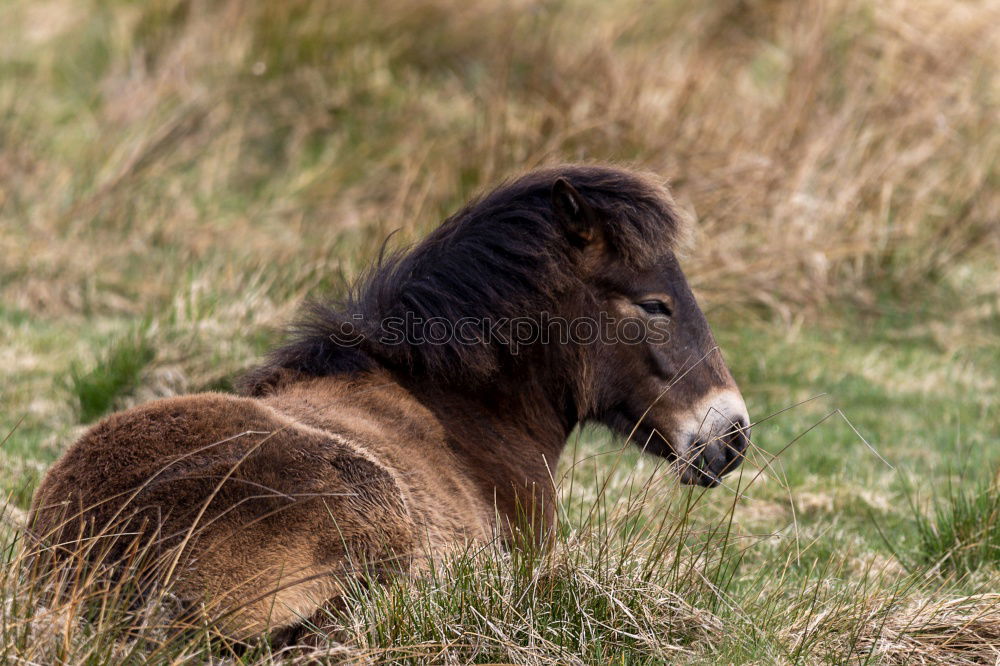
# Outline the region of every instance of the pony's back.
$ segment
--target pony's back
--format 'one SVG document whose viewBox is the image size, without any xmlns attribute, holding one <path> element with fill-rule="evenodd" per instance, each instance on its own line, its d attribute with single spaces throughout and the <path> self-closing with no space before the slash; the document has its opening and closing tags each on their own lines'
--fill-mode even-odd
<svg viewBox="0 0 1000 666">
<path fill-rule="evenodd" d="M 406 569 L 414 550 L 414 530 L 393 473 L 341 435 L 298 424 L 259 400 L 216 394 L 206 394 L 159 400 L 109 417 L 82 436 L 51 469 L 35 494 L 30 528 L 42 560 L 67 583 L 79 579 L 82 566 L 113 580 L 127 575 L 135 580 L 136 593 L 167 589 L 179 601 L 182 614 L 192 621 L 209 618 L 235 638 L 251 637 L 269 628 L 298 624 L 339 593 L 344 577 Z"/>
</svg>

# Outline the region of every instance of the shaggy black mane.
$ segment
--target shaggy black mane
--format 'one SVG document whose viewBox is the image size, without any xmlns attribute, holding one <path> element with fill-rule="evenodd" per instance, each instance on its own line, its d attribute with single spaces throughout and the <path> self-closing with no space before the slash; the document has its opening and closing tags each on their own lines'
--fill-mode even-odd
<svg viewBox="0 0 1000 666">
<path fill-rule="evenodd" d="M 414 342 L 432 326 L 468 318 L 494 320 L 565 311 L 564 304 L 584 290 L 579 262 L 571 256 L 576 250 L 553 210 L 551 194 L 554 183 L 561 177 L 570 183 L 594 209 L 604 242 L 623 268 L 641 270 L 673 248 L 681 226 L 665 188 L 650 177 L 617 167 L 569 165 L 534 171 L 504 184 L 464 207 L 413 248 L 381 258 L 340 302 L 308 305 L 302 317 L 291 327 L 288 342 L 271 353 L 266 362 L 243 378 L 242 389 L 252 394 L 265 393 L 286 374 L 318 376 L 358 372 L 382 366 L 416 376 L 470 383 L 487 381 L 512 360 L 510 350 L 500 342 L 463 338 L 436 344 Z M 386 321 L 405 321 L 405 341 L 386 333 Z"/>
</svg>

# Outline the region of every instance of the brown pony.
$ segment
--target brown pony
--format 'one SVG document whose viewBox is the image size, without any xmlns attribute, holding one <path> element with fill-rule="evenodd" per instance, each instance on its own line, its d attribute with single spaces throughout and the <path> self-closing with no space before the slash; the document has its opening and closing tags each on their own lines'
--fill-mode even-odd
<svg viewBox="0 0 1000 666">
<path fill-rule="evenodd" d="M 673 253 L 681 224 L 666 189 L 650 176 L 607 166 L 562 166 L 527 173 L 469 204 L 410 251 L 383 258 L 342 302 L 310 307 L 284 344 L 244 379 L 241 396 L 211 393 L 160 400 L 112 415 L 92 428 L 52 467 L 34 495 L 31 531 L 47 561 L 74 568 L 99 561 L 118 579 L 130 575 L 141 589 L 160 589 L 166 580 L 188 617 L 211 618 L 226 634 L 240 639 L 300 624 L 338 599 L 349 577 L 417 572 L 450 550 L 477 540 L 522 538 L 527 532 L 544 542 L 553 528 L 555 497 L 552 475 L 571 429 L 583 422 L 601 422 L 650 452 L 674 461 L 683 483 L 711 486 L 740 463 L 748 438 L 748 418 L 743 401 Z M 129 568 L 141 553 L 154 558 L 154 569 Z"/>
</svg>

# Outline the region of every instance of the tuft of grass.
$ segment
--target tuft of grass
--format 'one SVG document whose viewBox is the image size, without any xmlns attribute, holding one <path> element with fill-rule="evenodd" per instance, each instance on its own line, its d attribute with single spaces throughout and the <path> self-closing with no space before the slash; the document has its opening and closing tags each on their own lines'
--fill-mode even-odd
<svg viewBox="0 0 1000 666">
<path fill-rule="evenodd" d="M 443 653 L 460 662 L 593 664 L 618 662 L 627 654 L 630 664 L 655 663 L 704 650 L 717 642 L 724 625 L 715 613 L 693 602 L 693 588 L 704 584 L 696 575 L 680 581 L 654 576 L 644 569 L 642 559 L 630 556 L 629 549 L 618 550 L 588 534 L 560 541 L 552 551 L 540 557 L 526 557 L 492 546 L 460 554 L 415 583 L 357 588 L 347 597 L 343 617 L 331 617 L 336 628 L 333 634 L 364 654 L 390 660 L 405 659 L 427 664 Z"/>
<path fill-rule="evenodd" d="M 1000 575 L 1000 489 L 996 480 L 958 485 L 949 481 L 943 496 L 935 496 L 929 509 L 921 509 L 915 501 L 911 501 L 916 531 L 918 536 L 915 560 L 921 565 L 946 574 L 971 575 L 991 566 Z"/>
<path fill-rule="evenodd" d="M 131 392 L 138 386 L 142 372 L 155 358 L 155 350 L 142 327 L 135 331 L 112 340 L 101 354 L 94 366 L 85 371 L 78 363 L 71 366 L 69 378 L 70 388 L 78 403 L 80 422 L 89 423 L 111 410 L 118 398 Z"/>
</svg>

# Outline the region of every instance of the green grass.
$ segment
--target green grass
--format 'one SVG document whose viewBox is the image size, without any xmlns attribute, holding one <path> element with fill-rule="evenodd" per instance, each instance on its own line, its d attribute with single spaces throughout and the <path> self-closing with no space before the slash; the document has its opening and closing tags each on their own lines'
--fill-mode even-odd
<svg viewBox="0 0 1000 666">
<path fill-rule="evenodd" d="M 141 326 L 133 333 L 111 340 L 93 367 L 86 369 L 77 364 L 72 365 L 69 373 L 70 389 L 78 402 L 80 422 L 89 423 L 111 410 L 116 400 L 134 390 L 139 385 L 142 371 L 155 359 L 155 350 Z"/>
<path fill-rule="evenodd" d="M 995 481 L 964 482 L 960 485 L 948 484 L 943 494 L 932 498 L 930 507 L 924 510 L 914 503 L 913 510 L 918 537 L 914 553 L 910 554 L 918 565 L 928 566 L 945 574 L 956 574 L 960 576 L 973 576 L 980 572 L 1000 569 L 1000 492 Z"/>
<path fill-rule="evenodd" d="M 355 645 L 385 651 L 386 656 L 398 658 L 409 654 L 431 657 L 444 646 L 456 643 L 454 653 L 483 663 L 542 657 L 598 663 L 620 660 L 626 653 L 632 663 L 655 663 L 691 648 L 696 641 L 715 640 L 711 633 L 722 629 L 708 613 L 701 613 L 685 599 L 680 589 L 668 594 L 662 585 L 650 580 L 654 576 L 623 551 L 600 554 L 586 551 L 588 544 L 574 543 L 577 552 L 567 549 L 550 559 L 511 556 L 497 551 L 460 556 L 446 568 L 411 586 L 394 585 L 355 592 L 348 601 L 355 610 L 344 618 L 330 618 L 350 628 Z M 461 626 L 462 636 L 456 636 L 456 628 Z M 395 656 L 391 646 L 400 646 Z"/>
</svg>

